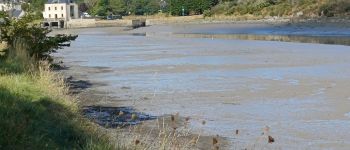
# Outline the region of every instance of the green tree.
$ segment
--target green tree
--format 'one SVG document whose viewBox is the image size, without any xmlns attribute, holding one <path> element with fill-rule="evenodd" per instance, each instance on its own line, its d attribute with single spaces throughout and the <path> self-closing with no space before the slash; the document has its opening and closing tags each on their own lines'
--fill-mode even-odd
<svg viewBox="0 0 350 150">
<path fill-rule="evenodd" d="M 109 0 L 99 0 L 95 7 L 93 8 L 92 13 L 95 15 L 101 16 L 105 16 L 109 14 L 110 12 L 109 4 Z"/>
<path fill-rule="evenodd" d="M 216 0 L 190 0 L 192 1 L 184 0 L 170 0 L 169 3 L 170 3 L 169 10 L 172 15 L 182 15 L 183 8 L 184 10 L 184 14 L 187 15 L 199 14 L 203 14 L 204 11 L 209 9 L 213 6 L 219 2 Z"/>
<path fill-rule="evenodd" d="M 127 8 L 126 1 L 124 0 L 110 0 L 109 5 L 112 12 L 114 14 L 124 15 L 127 14 Z"/>
<path fill-rule="evenodd" d="M 160 11 L 160 5 L 159 0 L 149 0 L 145 6 L 144 10 L 144 14 L 149 15 L 155 14 L 158 13 L 159 9 Z"/>
<path fill-rule="evenodd" d="M 33 15 L 27 15 L 20 19 L 19 20 L 9 19 L 7 13 L 0 13 L 1 22 L 0 27 L 0 41 L 8 43 L 9 49 L 7 50 L 7 54 L 14 54 L 12 55 L 8 55 L 9 57 L 16 56 L 16 52 L 14 50 L 20 41 L 20 44 L 25 46 L 25 50 L 26 50 L 29 57 L 39 60 L 51 60 L 50 54 L 58 49 L 65 47 L 70 45 L 65 43 L 76 39 L 77 36 L 58 34 L 60 35 L 48 36 L 48 34 L 52 31 L 46 28 L 42 28 L 39 24 L 33 24 Z"/>
</svg>

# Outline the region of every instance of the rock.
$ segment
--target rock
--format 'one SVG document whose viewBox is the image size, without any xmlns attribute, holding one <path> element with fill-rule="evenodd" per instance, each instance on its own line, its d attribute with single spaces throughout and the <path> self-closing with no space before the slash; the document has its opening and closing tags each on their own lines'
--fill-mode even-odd
<svg viewBox="0 0 350 150">
<path fill-rule="evenodd" d="M 272 143 L 276 141 L 275 140 L 272 136 L 268 136 L 268 143 Z"/>
</svg>

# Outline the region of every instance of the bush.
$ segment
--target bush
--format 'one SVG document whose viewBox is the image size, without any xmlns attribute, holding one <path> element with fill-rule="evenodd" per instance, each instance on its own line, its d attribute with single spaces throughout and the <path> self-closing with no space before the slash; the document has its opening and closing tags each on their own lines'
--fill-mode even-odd
<svg viewBox="0 0 350 150">
<path fill-rule="evenodd" d="M 206 17 L 211 17 L 212 16 L 212 12 L 210 10 L 206 10 L 203 12 L 203 16 Z"/>
<path fill-rule="evenodd" d="M 9 19 L 6 13 L 0 13 L 0 18 L 3 18 L 4 22 L 0 26 L 0 31 L 1 33 L 0 38 L 0 42 L 6 42 L 9 48 L 8 48 L 7 52 L 11 54 L 11 53 L 16 55 L 16 46 L 18 46 L 18 42 L 20 42 L 22 47 L 27 51 L 28 56 L 37 60 L 51 60 L 50 53 L 54 52 L 58 49 L 62 48 L 70 44 L 66 43 L 76 39 L 78 36 L 67 35 L 63 35 L 47 36 L 52 31 L 46 28 L 42 28 L 39 24 L 33 24 L 34 17 L 32 15 L 28 15 L 19 20 Z M 7 55 L 10 56 L 15 56 L 13 55 Z"/>
</svg>

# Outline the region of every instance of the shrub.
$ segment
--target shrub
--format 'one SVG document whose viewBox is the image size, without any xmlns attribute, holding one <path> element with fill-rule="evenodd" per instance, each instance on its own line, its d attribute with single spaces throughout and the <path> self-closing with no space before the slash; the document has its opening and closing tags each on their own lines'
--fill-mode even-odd
<svg viewBox="0 0 350 150">
<path fill-rule="evenodd" d="M 212 12 L 209 10 L 205 10 L 203 14 L 204 17 L 211 17 L 212 16 Z"/>
<path fill-rule="evenodd" d="M 49 53 L 50 54 L 56 50 L 69 45 L 70 44 L 66 43 L 76 39 L 78 36 L 67 35 L 63 35 L 47 36 L 52 31 L 46 28 L 42 28 L 39 24 L 33 24 L 34 17 L 32 15 L 28 15 L 19 20 L 9 19 L 6 13 L 0 13 L 0 18 L 4 19 L 0 26 L 0 31 L 1 33 L 0 38 L 0 42 L 6 42 L 9 48 L 8 48 L 7 52 L 17 54 L 12 51 L 16 50 L 16 46 L 19 40 L 25 48 L 29 57 L 39 60 L 51 60 Z M 13 54 L 8 56 L 14 56 Z"/>
</svg>

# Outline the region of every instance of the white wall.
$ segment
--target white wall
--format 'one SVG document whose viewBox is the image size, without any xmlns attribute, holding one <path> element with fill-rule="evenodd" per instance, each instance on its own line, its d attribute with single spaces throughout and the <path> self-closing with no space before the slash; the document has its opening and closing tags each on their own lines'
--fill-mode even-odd
<svg viewBox="0 0 350 150">
<path fill-rule="evenodd" d="M 78 5 L 74 3 L 70 3 L 72 4 L 67 5 L 67 11 L 68 9 L 67 13 L 68 12 L 67 14 L 69 15 L 70 19 L 78 19 L 79 18 L 78 13 Z M 73 12 L 74 10 L 73 15 L 72 17 L 71 15 L 71 11 L 70 7 L 73 7 Z"/>
<path fill-rule="evenodd" d="M 60 4 L 45 4 L 45 9 L 43 13 L 43 17 L 46 19 L 54 19 L 56 18 L 55 14 L 56 16 L 57 14 L 57 19 L 62 19 L 66 20 L 68 19 L 67 16 L 67 5 L 64 3 Z"/>
<path fill-rule="evenodd" d="M 0 4 L 0 11 L 7 11 L 11 9 L 12 9 L 12 5 L 11 4 L 1 3 Z"/>
<path fill-rule="evenodd" d="M 57 14 L 57 19 L 63 19 L 67 21 L 68 20 L 79 18 L 78 13 L 78 5 L 76 4 L 69 4 L 62 3 L 58 4 L 45 4 L 45 9 L 43 13 L 43 17 L 46 19 L 55 19 L 55 15 Z M 70 13 L 70 6 L 74 6 L 74 14 L 71 18 Z M 55 9 L 56 7 L 57 9 L 57 10 Z"/>
</svg>

